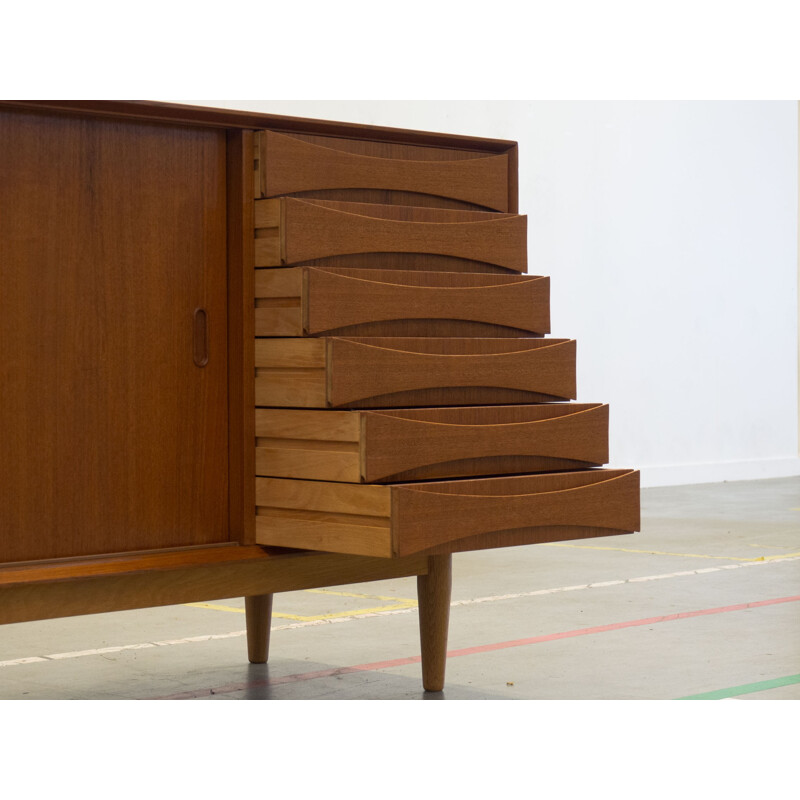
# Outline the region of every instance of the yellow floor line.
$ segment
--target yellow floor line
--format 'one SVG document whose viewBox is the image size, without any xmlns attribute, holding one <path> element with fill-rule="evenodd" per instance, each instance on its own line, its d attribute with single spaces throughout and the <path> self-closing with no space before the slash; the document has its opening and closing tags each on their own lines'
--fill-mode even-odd
<svg viewBox="0 0 800 800">
<path fill-rule="evenodd" d="M 332 595 L 337 596 L 374 599 L 383 600 L 414 603 L 416 601 L 412 599 L 392 596 L 383 596 L 371 594 L 367 594 L 344 592 L 333 591 L 325 589 L 310 589 L 305 591 L 309 593 Z"/>
<path fill-rule="evenodd" d="M 407 602 L 373 608 L 352 610 L 328 614 L 308 616 L 274 613 L 273 616 L 280 618 L 306 622 L 339 618 L 344 617 L 353 617 L 362 616 L 374 613 L 417 607 L 416 600 Z"/>
<path fill-rule="evenodd" d="M 209 603 L 187 603 L 183 606 L 209 609 L 214 610 L 245 614 L 245 609 Z"/>
<path fill-rule="evenodd" d="M 287 619 L 297 621 L 312 621 L 351 616 L 359 616 L 384 611 L 416 607 L 417 603 L 415 600 L 396 598 L 381 598 L 399 601 L 390 605 L 318 615 L 306 616 L 274 612 L 272 616 L 276 618 Z M 245 613 L 245 609 L 210 603 L 189 603 L 184 606 L 237 613 Z"/>
<path fill-rule="evenodd" d="M 681 553 L 641 550 L 602 546 L 577 545 L 558 542 L 543 543 L 545 546 L 564 547 L 582 549 L 604 550 L 611 551 L 668 556 L 695 558 L 715 559 L 731 561 L 737 561 L 750 562 L 763 561 L 800 555 L 799 553 L 763 556 L 755 558 L 750 558 L 701 554 Z"/>
</svg>

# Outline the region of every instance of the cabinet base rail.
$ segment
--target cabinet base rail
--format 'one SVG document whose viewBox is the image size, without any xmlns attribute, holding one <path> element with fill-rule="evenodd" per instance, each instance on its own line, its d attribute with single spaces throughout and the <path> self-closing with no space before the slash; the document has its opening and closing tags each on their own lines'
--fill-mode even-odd
<svg viewBox="0 0 800 800">
<path fill-rule="evenodd" d="M 417 576 L 423 686 L 426 691 L 441 692 L 444 682 L 451 588 L 451 555 L 419 556 L 390 559 L 311 552 L 301 552 L 251 546 L 223 546 L 188 551 L 29 565 L 0 567 L 0 624 L 208 601 L 240 596 L 245 598 L 248 658 L 251 663 L 264 663 L 268 660 L 273 594 L 285 592 L 404 577 Z"/>
</svg>

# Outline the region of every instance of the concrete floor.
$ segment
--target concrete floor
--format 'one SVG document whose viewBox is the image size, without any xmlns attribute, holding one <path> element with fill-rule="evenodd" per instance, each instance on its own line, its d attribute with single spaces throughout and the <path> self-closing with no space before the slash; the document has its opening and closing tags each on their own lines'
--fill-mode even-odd
<svg viewBox="0 0 800 800">
<path fill-rule="evenodd" d="M 642 492 L 642 532 L 634 535 L 455 555 L 446 691 L 428 696 L 421 688 L 414 578 L 279 595 L 275 599 L 270 665 L 247 664 L 242 599 L 3 626 L 0 630 L 0 699 L 585 699 L 675 699 L 698 695 L 744 699 L 800 699 L 800 478 L 648 489 Z"/>
</svg>

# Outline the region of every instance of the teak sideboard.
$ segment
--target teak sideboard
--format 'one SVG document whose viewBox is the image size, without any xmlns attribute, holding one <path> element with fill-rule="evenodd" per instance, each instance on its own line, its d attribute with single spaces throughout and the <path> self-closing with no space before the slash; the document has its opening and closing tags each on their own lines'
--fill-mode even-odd
<svg viewBox="0 0 800 800">
<path fill-rule="evenodd" d="M 244 596 L 250 661 L 267 660 L 272 597 L 277 592 L 418 575 L 423 686 L 432 692 L 443 689 L 453 552 L 632 532 L 639 528 L 639 482 L 636 470 L 601 468 L 608 460 L 608 406 L 576 402 L 574 340 L 550 338 L 549 278 L 527 274 L 527 220 L 517 208 L 517 145 L 512 142 L 176 105 L 127 101 L 5 101 L 0 110 L 0 623 Z"/>
</svg>

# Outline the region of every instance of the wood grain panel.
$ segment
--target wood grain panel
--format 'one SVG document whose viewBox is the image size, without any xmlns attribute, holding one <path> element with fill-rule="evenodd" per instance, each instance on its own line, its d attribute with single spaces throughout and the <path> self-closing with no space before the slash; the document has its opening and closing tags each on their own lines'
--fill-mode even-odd
<svg viewBox="0 0 800 800">
<path fill-rule="evenodd" d="M 291 337 L 303 335 L 302 320 L 302 311 L 300 305 L 279 305 L 267 304 L 257 301 L 254 313 L 255 332 L 256 336 L 265 337 Z"/>
<path fill-rule="evenodd" d="M 219 548 L 206 548 L 201 551 L 181 551 L 164 557 L 156 556 L 38 566 L 23 569 L 0 569 L 0 624 L 211 600 L 268 593 L 291 591 L 425 574 L 428 568 L 427 558 L 414 556 L 406 559 L 371 558 L 315 552 L 267 550 L 254 547 L 226 547 L 223 559 L 218 554 Z"/>
<path fill-rule="evenodd" d="M 359 414 L 347 411 L 331 411 L 319 412 L 289 409 L 257 409 L 255 415 L 255 436 L 262 437 L 351 442 L 358 442 L 360 434 Z"/>
<path fill-rule="evenodd" d="M 353 450 L 345 448 L 343 443 L 337 442 L 303 441 L 304 447 L 299 446 L 296 440 L 256 440 L 255 461 L 255 475 L 262 476 L 292 478 L 305 478 L 330 481 L 360 482 L 360 458 L 357 444 Z"/>
<path fill-rule="evenodd" d="M 256 339 L 256 404 L 295 407 L 395 407 L 431 405 L 478 405 L 541 402 L 575 399 L 575 341 L 563 339 L 361 337 L 332 337 L 323 339 Z"/>
<path fill-rule="evenodd" d="M 256 334 L 260 336 L 286 336 L 331 334 L 365 336 L 447 335 L 451 336 L 543 334 L 550 330 L 549 297 L 549 277 L 493 275 L 462 273 L 332 269 L 298 267 L 293 269 L 256 269 Z"/>
<path fill-rule="evenodd" d="M 255 368 L 324 368 L 326 364 L 326 340 L 260 339 L 255 339 Z"/>
<path fill-rule="evenodd" d="M 254 386 L 256 406 L 297 406 L 324 407 L 327 403 L 326 374 L 326 341 L 317 339 L 264 339 L 255 339 L 254 358 L 256 368 Z"/>
<path fill-rule="evenodd" d="M 354 141 L 384 142 L 438 148 L 456 148 L 460 151 L 472 150 L 478 153 L 504 153 L 517 144 L 513 141 L 370 125 L 365 124 L 312 119 L 229 109 L 221 109 L 181 104 L 136 100 L 117 101 L 95 100 L 0 100 L 0 106 L 27 109 L 51 109 L 98 117 L 124 118 L 226 128 L 242 128 L 250 130 L 268 129 L 304 136 L 308 134 L 322 136 L 345 137 Z"/>
<path fill-rule="evenodd" d="M 228 349 L 229 357 L 229 446 L 230 450 L 229 499 L 230 538 L 244 544 L 253 544 L 254 530 L 251 510 L 255 505 L 251 477 L 254 467 L 252 442 L 254 436 L 252 410 L 254 403 L 254 319 L 253 302 L 254 292 L 253 211 L 252 186 L 253 134 L 249 131 L 228 131 L 227 136 L 227 220 L 229 331 Z"/>
<path fill-rule="evenodd" d="M 565 539 L 630 532 L 639 530 L 639 473 L 633 470 L 595 469 L 571 472 L 381 486 L 274 479 L 256 479 L 256 493 L 259 506 L 256 524 L 258 543 L 326 550 L 364 555 L 406 556 L 418 553 L 444 552 L 495 546 L 492 542 L 531 541 L 554 541 L 563 533 Z"/>
<path fill-rule="evenodd" d="M 451 554 L 452 553 L 540 544 L 552 542 L 562 542 L 611 536 L 630 535 L 636 531 L 588 526 L 553 525 L 521 528 L 506 531 L 483 533 L 429 547 L 415 555 Z"/>
<path fill-rule="evenodd" d="M 391 495 L 389 487 L 356 485 L 330 482 L 256 478 L 257 515 L 256 520 L 256 539 L 260 544 L 385 557 L 392 557 L 391 528 Z"/>
<path fill-rule="evenodd" d="M 608 460 L 608 406 L 597 404 L 556 404 L 539 405 L 408 409 L 379 411 L 355 411 L 258 409 L 255 427 L 259 436 L 256 452 L 256 475 L 310 480 L 361 482 L 405 481 L 578 469 L 602 465 Z"/>
<path fill-rule="evenodd" d="M 632 470 L 589 470 L 580 472 L 393 486 L 393 536 L 397 555 L 405 555 L 480 534 L 548 526 L 567 526 L 605 528 L 617 531 L 635 531 L 639 529 L 639 473 Z"/>
<path fill-rule="evenodd" d="M 279 508 L 309 511 L 317 511 L 360 516 L 389 518 L 391 511 L 390 488 L 383 486 L 354 486 L 346 484 L 264 478 L 256 478 L 256 502 L 259 507 Z"/>
<path fill-rule="evenodd" d="M 472 387 L 514 390 L 519 393 L 533 393 L 553 399 L 575 399 L 575 341 L 560 339 L 446 339 L 332 338 L 327 340 L 330 351 L 328 369 L 328 404 L 333 407 L 351 406 L 357 403 L 365 403 L 376 407 L 398 405 L 392 398 L 402 392 L 403 402 L 409 405 L 428 405 L 428 395 L 421 394 L 417 402 L 407 400 L 416 391 L 433 389 L 446 391 L 440 404 L 473 404 L 464 390 Z"/>
<path fill-rule="evenodd" d="M 425 336 L 428 320 L 447 322 L 442 327 L 452 336 L 458 336 L 466 326 L 459 323 L 479 323 L 520 332 L 543 334 L 550 331 L 549 296 L 549 278 L 534 276 L 479 275 L 462 273 L 382 272 L 365 270 L 344 272 L 305 267 L 304 330 L 309 336 L 357 327 L 369 336 L 370 323 L 386 323 L 371 328 L 383 330 L 382 336 L 402 332 L 402 327 L 409 319 L 418 321 L 417 334 Z"/>
<path fill-rule="evenodd" d="M 361 199 L 360 191 L 378 189 L 451 199 L 499 211 L 506 211 L 508 207 L 508 158 L 506 154 L 477 156 L 473 153 L 459 153 L 455 151 L 434 151 L 424 161 L 418 147 L 412 158 L 406 156 L 402 145 L 381 145 L 381 157 L 354 152 L 347 140 L 317 137 L 315 141 L 265 130 L 260 136 L 260 184 L 263 198 L 340 189 L 351 190 L 351 199 Z"/>
<path fill-rule="evenodd" d="M 393 253 L 413 253 L 452 257 L 474 262 L 482 262 L 518 272 L 527 270 L 527 218 L 519 215 L 322 201 L 309 201 L 290 198 L 256 201 L 256 229 L 255 254 L 257 267 L 289 266 L 323 258 L 354 254 Z M 280 228 L 265 224 L 262 220 L 275 218 L 275 204 L 280 204 Z"/>
<path fill-rule="evenodd" d="M 342 481 L 358 483 L 360 479 L 359 420 L 357 415 L 350 412 L 302 410 L 272 408 L 256 410 L 256 475 L 286 478 L 309 478 L 330 481 Z"/>
<path fill-rule="evenodd" d="M 361 412 L 364 461 L 362 465 L 362 477 L 365 482 L 385 481 L 402 475 L 404 480 L 505 473 L 526 471 L 524 465 L 537 466 L 538 470 L 563 469 L 566 462 L 574 468 L 598 466 L 608 460 L 608 405 L 549 404 L 544 406 L 491 407 L 471 410 L 472 414 L 465 414 L 466 409 L 429 409 L 401 412 Z M 528 463 L 524 457 L 537 460 Z"/>
<path fill-rule="evenodd" d="M 255 406 L 263 406 L 323 408 L 327 406 L 326 374 L 324 369 L 257 369 L 255 379 Z"/>
<path fill-rule="evenodd" d="M 256 517 L 256 540 L 261 543 L 287 547 L 302 547 L 310 550 L 391 558 L 392 554 L 389 522 L 379 526 L 356 522 L 329 514 L 320 515 L 310 519 L 296 512 L 276 511 L 269 510 Z"/>
<path fill-rule="evenodd" d="M 575 399 L 575 341 L 562 339 L 517 339 L 348 337 L 332 337 L 324 339 L 256 339 L 256 404 L 295 407 L 396 407 L 430 405 L 481 405 Z"/>
<path fill-rule="evenodd" d="M 226 140 L 224 131 L 22 112 L 0 113 L 0 347 L 0 390 L 2 394 L 0 480 L 0 562 L 213 543 L 228 540 L 228 377 L 226 239 Z M 210 359 L 203 369 L 193 364 L 192 320 L 196 307 L 207 311 Z"/>
</svg>

